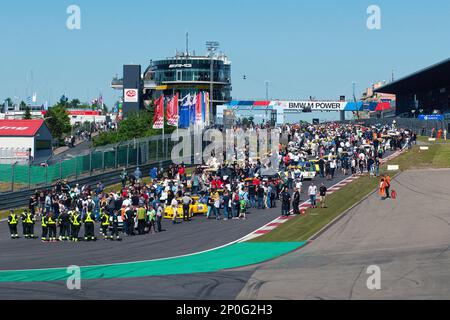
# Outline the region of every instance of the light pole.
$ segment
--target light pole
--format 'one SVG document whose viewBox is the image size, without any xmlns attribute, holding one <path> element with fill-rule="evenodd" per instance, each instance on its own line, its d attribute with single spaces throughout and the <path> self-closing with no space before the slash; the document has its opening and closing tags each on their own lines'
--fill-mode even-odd
<svg viewBox="0 0 450 320">
<path fill-rule="evenodd" d="M 269 101 L 269 81 L 267 80 L 265 81 L 266 93 L 266 101 Z M 269 121 L 268 116 L 268 106 L 266 106 L 265 119 L 265 120 L 268 124 Z"/>
<path fill-rule="evenodd" d="M 210 56 L 210 89 L 209 106 L 210 122 L 213 114 L 213 83 L 214 79 L 213 78 L 214 73 L 213 67 L 214 57 L 213 53 L 219 48 L 219 42 L 215 41 L 206 41 L 206 46 Z"/>
<path fill-rule="evenodd" d="M 353 96 L 354 102 L 357 102 L 355 91 L 356 87 L 356 82 L 354 81 L 352 82 L 353 90 Z"/>
</svg>

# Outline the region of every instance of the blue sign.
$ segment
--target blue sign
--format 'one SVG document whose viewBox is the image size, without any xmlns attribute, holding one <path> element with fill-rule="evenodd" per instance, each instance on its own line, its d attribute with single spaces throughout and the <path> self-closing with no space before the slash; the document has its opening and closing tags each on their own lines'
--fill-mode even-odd
<svg viewBox="0 0 450 320">
<path fill-rule="evenodd" d="M 421 121 L 442 121 L 444 120 L 444 116 L 442 115 L 419 115 L 418 119 Z"/>
</svg>

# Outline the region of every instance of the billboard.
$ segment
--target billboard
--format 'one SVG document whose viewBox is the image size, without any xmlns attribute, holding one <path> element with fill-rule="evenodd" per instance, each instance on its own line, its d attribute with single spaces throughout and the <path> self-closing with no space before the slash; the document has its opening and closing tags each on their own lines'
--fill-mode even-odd
<svg viewBox="0 0 450 320">
<path fill-rule="evenodd" d="M 138 91 L 137 89 L 124 89 L 124 102 L 128 102 L 135 103 L 139 102 L 139 98 Z"/>
<path fill-rule="evenodd" d="M 124 87 L 123 96 L 123 116 L 125 117 L 131 112 L 139 111 L 142 107 L 142 103 L 143 83 L 141 76 L 141 65 L 124 65 L 123 70 L 123 89 Z"/>
<path fill-rule="evenodd" d="M 442 121 L 444 120 L 444 116 L 442 115 L 419 115 L 418 120 L 421 121 Z"/>
<path fill-rule="evenodd" d="M 276 106 L 283 109 L 286 111 L 292 110 L 293 111 L 300 111 L 305 110 L 305 112 L 316 111 L 344 111 L 346 106 L 347 106 L 347 102 L 327 101 L 279 101 L 275 103 L 275 107 Z"/>
</svg>

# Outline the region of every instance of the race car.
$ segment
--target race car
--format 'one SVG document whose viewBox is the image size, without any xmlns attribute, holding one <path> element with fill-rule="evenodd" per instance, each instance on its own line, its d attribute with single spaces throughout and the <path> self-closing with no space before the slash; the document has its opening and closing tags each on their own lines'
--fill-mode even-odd
<svg viewBox="0 0 450 320">
<path fill-rule="evenodd" d="M 289 169 L 293 169 L 296 171 L 300 171 L 301 174 L 303 178 L 303 180 L 311 180 L 315 178 L 317 173 L 316 166 L 313 162 L 309 161 L 307 162 L 300 162 L 299 165 L 293 166 L 289 166 Z"/>
<path fill-rule="evenodd" d="M 317 173 L 317 169 L 315 164 L 312 162 L 301 162 L 299 166 L 303 180 L 312 180 L 316 177 Z"/>
<path fill-rule="evenodd" d="M 191 218 L 195 215 L 202 214 L 206 214 L 208 210 L 207 205 L 198 202 L 198 197 L 193 197 L 194 203 L 190 204 L 188 217 Z M 173 210 L 172 206 L 167 206 L 164 213 L 164 218 L 167 219 L 172 219 L 173 217 Z M 183 205 L 179 203 L 177 210 L 177 218 L 182 219 L 183 219 Z M 180 203 L 180 201 L 182 199 L 178 199 Z"/>
</svg>

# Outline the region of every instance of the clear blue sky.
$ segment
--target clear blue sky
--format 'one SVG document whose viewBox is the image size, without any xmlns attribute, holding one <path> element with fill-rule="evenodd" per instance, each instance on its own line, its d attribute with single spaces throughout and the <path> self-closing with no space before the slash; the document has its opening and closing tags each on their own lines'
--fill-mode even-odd
<svg viewBox="0 0 450 320">
<path fill-rule="evenodd" d="M 222 49 L 232 60 L 233 97 L 237 99 L 256 99 L 265 97 L 265 80 L 270 80 L 270 99 L 299 99 L 311 96 L 326 99 L 337 99 L 341 93 L 351 98 L 353 81 L 357 82 L 358 95 L 374 81 L 389 80 L 393 68 L 397 78 L 450 57 L 450 2 L 446 0 L 420 1 L 386 0 L 347 0 L 343 1 L 321 0 L 308 1 L 294 0 L 241 0 L 213 1 L 209 0 L 173 1 L 140 0 L 112 1 L 97 0 L 49 1 L 4 0 L 0 4 L 0 37 L 2 45 L 0 52 L 0 100 L 17 95 L 23 99 L 31 93 L 33 82 L 40 102 L 49 99 L 54 103 L 65 91 L 70 98 L 92 99 L 102 92 L 109 107 L 113 104 L 120 93 L 109 88 L 110 81 L 115 74 L 121 74 L 123 63 L 139 63 L 146 67 L 150 59 L 158 59 L 173 55 L 176 49 L 184 49 L 186 30 L 190 33 L 190 48 L 199 53 L 205 53 L 205 40 L 219 40 Z M 382 30 L 369 31 L 366 26 L 367 7 L 372 4 L 380 5 L 382 16 Z M 66 28 L 67 8 L 71 3 L 81 7 L 81 30 L 71 31 Z"/>
</svg>

